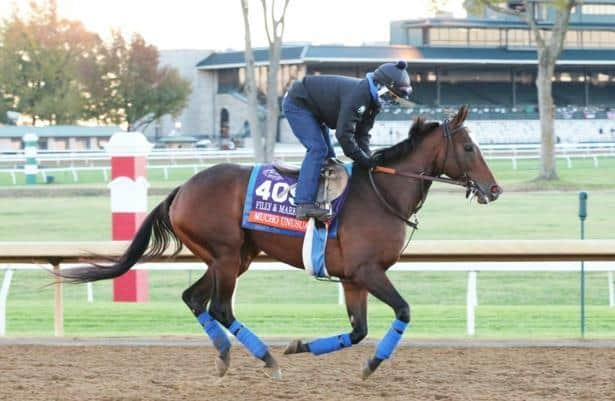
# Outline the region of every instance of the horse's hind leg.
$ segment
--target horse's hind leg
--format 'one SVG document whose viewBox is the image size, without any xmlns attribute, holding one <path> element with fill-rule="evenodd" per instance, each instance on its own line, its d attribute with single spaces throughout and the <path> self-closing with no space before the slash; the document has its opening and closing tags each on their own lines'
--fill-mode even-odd
<svg viewBox="0 0 615 401">
<path fill-rule="evenodd" d="M 185 302 L 199 322 L 219 353 L 215 365 L 219 376 L 224 376 L 230 364 L 230 351 L 231 345 L 223 328 L 207 311 L 207 305 L 211 297 L 213 288 L 213 275 L 212 270 L 208 269 L 206 273 L 190 287 L 183 292 L 182 297 Z"/>
<path fill-rule="evenodd" d="M 335 351 L 355 345 L 365 338 L 367 334 L 367 290 L 348 282 L 343 283 L 347 312 L 352 328 L 352 332 L 329 337 L 317 339 L 305 344 L 300 340 L 293 340 L 287 347 L 283 354 L 292 354 L 306 352 L 310 352 L 315 355 L 319 355 Z"/>
<path fill-rule="evenodd" d="M 232 295 L 234 291 L 237 278 L 240 273 L 243 266 L 239 252 L 226 252 L 215 260 L 211 267 L 214 273 L 214 289 L 209 309 L 211 316 L 227 328 L 247 349 L 252 355 L 264 362 L 267 374 L 273 378 L 281 378 L 281 373 L 277 363 L 270 353 L 266 344 L 255 334 L 247 327 L 234 317 L 232 306 Z"/>
</svg>

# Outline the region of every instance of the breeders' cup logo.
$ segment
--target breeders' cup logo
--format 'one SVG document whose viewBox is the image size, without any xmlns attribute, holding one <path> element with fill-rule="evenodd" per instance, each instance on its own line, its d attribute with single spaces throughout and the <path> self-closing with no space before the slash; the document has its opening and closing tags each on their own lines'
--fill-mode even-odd
<svg viewBox="0 0 615 401">
<path fill-rule="evenodd" d="M 263 171 L 263 175 L 273 181 L 279 181 L 283 179 L 281 175 L 274 169 L 272 168 L 270 168 Z"/>
</svg>

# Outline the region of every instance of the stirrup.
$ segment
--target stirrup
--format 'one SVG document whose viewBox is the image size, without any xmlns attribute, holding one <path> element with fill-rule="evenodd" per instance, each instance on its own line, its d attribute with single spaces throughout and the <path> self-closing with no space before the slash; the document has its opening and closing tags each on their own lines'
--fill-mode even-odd
<svg viewBox="0 0 615 401">
<path fill-rule="evenodd" d="M 296 218 L 300 220 L 309 220 L 310 218 L 314 218 L 321 221 L 325 221 L 329 220 L 330 213 L 331 213 L 329 209 L 324 208 L 320 207 L 317 203 L 312 204 L 298 205 L 296 211 Z M 300 211 L 304 212 L 300 215 Z"/>
</svg>

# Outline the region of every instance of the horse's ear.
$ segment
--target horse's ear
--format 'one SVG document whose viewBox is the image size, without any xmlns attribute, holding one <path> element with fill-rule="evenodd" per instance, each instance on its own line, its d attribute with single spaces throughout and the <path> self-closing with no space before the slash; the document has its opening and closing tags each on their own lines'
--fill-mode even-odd
<svg viewBox="0 0 615 401">
<path fill-rule="evenodd" d="M 469 110 L 468 106 L 466 105 L 462 105 L 457 113 L 451 122 L 451 126 L 455 128 L 459 127 L 463 124 L 467 117 Z"/>
<path fill-rule="evenodd" d="M 425 119 L 421 116 L 417 116 L 419 117 L 416 117 L 409 131 L 408 136 L 409 138 L 417 134 L 422 131 L 424 124 Z"/>
</svg>

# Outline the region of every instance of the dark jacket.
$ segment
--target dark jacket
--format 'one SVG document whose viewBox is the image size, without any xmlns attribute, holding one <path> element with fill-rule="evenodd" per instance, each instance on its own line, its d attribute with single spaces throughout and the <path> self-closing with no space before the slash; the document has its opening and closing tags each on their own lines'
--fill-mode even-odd
<svg viewBox="0 0 615 401">
<path fill-rule="evenodd" d="M 360 79 L 341 76 L 325 75 L 305 76 L 301 81 L 295 81 L 289 90 L 287 95 L 296 105 L 305 107 L 313 113 L 316 118 L 330 128 L 336 130 L 336 136 L 345 154 L 356 161 L 370 155 L 369 143 L 370 137 L 369 132 L 373 126 L 374 120 L 380 109 L 379 104 L 373 100 L 367 79 Z"/>
</svg>

